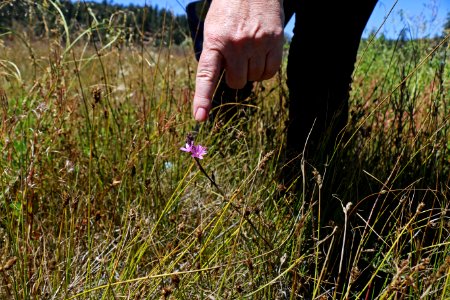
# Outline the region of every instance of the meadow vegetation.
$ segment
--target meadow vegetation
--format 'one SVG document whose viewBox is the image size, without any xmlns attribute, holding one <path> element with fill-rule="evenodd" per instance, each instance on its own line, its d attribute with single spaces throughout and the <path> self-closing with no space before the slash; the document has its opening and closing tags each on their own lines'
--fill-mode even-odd
<svg viewBox="0 0 450 300">
<path fill-rule="evenodd" d="M 392 41 L 377 37 L 362 41 L 351 93 L 350 120 L 334 150 L 326 159 L 300 157 L 287 163 L 284 154 L 287 91 L 283 66 L 276 78 L 255 85 L 251 99 L 239 106 L 239 114 L 227 122 L 219 118 L 201 125 L 194 122 L 191 115 L 196 63 L 189 39 L 180 45 L 151 42 L 143 34 L 128 43 L 124 32 L 111 23 L 106 28 L 115 34 L 93 39 L 98 23 L 85 29 L 69 31 L 62 14 L 53 15 L 57 22 L 39 38 L 26 28 L 2 28 L 0 46 L 0 299 L 241 299 L 450 299 L 450 92 L 449 35 L 434 39 L 401 39 Z M 208 153 L 200 163 L 219 188 L 215 187 L 188 154 L 180 151 L 188 133 L 194 133 L 196 142 L 208 147 Z M 279 179 L 286 164 L 301 164 L 303 172 L 293 184 L 286 186 Z M 172 24 L 169 17 L 162 29 L 170 32 Z"/>
</svg>

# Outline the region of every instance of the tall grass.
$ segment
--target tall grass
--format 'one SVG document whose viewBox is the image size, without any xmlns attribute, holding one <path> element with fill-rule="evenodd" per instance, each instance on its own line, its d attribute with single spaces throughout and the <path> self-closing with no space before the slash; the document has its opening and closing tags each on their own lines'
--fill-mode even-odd
<svg viewBox="0 0 450 300">
<path fill-rule="evenodd" d="M 66 33 L 67 26 L 57 25 L 40 41 L 26 31 L 10 30 L 0 39 L 0 119 L 0 298 L 11 299 L 188 299 L 237 299 L 353 298 L 376 299 L 446 299 L 450 297 L 449 211 L 450 153 L 448 37 L 434 40 L 363 41 L 360 49 L 366 49 L 355 72 L 351 103 L 351 117 L 345 134 L 330 160 L 317 164 L 299 157 L 296 163 L 303 164 L 304 174 L 296 180 L 298 186 L 283 186 L 278 179 L 283 167 L 284 121 L 287 117 L 283 69 L 277 78 L 256 85 L 250 104 L 244 103 L 239 115 L 229 122 L 219 120 L 198 126 L 192 121 L 190 102 L 193 97 L 195 62 L 190 45 L 126 43 L 126 35 L 111 23 L 106 28 L 115 34 L 108 40 L 93 39 L 94 32 L 104 27 L 94 21 L 92 27 L 79 32 Z M 197 140 L 208 147 L 208 154 L 201 163 L 209 176 L 214 178 L 224 193 L 218 192 L 188 155 L 179 151 L 187 133 L 194 132 Z M 164 30 L 171 30 L 171 20 L 167 20 Z"/>
</svg>

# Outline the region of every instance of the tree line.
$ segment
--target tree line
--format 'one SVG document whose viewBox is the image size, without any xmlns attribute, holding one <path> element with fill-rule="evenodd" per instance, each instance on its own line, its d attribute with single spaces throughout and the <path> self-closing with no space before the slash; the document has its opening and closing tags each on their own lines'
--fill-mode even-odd
<svg viewBox="0 0 450 300">
<path fill-rule="evenodd" d="M 37 37 L 48 36 L 58 34 L 64 35 L 67 30 L 71 36 L 75 37 L 90 29 L 90 36 L 95 39 L 105 39 L 120 38 L 126 42 L 145 42 L 157 45 L 172 43 L 180 44 L 189 37 L 188 21 L 186 15 L 178 16 L 165 9 L 160 9 L 156 6 L 148 6 L 144 7 L 131 5 L 127 6 L 112 3 L 105 0 L 100 3 L 89 1 L 47 0 L 38 1 L 24 0 L 1 0 L 0 5 L 0 34 L 13 30 L 17 31 L 26 30 Z"/>
</svg>

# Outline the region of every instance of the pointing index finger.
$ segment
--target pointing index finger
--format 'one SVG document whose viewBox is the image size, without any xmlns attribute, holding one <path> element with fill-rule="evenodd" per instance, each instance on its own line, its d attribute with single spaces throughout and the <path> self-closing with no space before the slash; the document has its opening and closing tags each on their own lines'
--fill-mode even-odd
<svg viewBox="0 0 450 300">
<path fill-rule="evenodd" d="M 204 121 L 208 118 L 208 114 L 211 107 L 211 103 L 217 83 L 219 79 L 223 56 L 220 52 L 216 50 L 204 49 L 200 57 L 197 70 L 196 79 L 196 86 L 193 104 L 193 112 L 195 120 L 200 121 Z"/>
</svg>

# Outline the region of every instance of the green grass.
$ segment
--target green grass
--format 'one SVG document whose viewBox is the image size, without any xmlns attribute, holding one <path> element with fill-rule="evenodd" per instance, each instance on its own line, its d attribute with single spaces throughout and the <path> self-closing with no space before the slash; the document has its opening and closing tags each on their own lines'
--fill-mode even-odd
<svg viewBox="0 0 450 300">
<path fill-rule="evenodd" d="M 208 174 L 213 174 L 223 193 L 215 189 L 189 156 L 178 149 L 184 145 L 185 136 L 196 127 L 191 111 L 196 64 L 190 46 L 126 45 L 121 37 L 94 43 L 86 41 L 89 31 L 70 48 L 66 47 L 63 27 L 42 42 L 16 32 L 4 35 L 0 41 L 0 120 L 0 299 L 240 299 L 350 298 L 369 299 L 448 299 L 450 295 L 449 197 L 450 187 L 449 61 L 448 43 L 441 39 L 391 42 L 376 38 L 372 43 L 364 42 L 354 80 L 351 102 L 351 116 L 346 133 L 330 161 L 318 164 L 297 158 L 306 167 L 296 186 L 282 186 L 277 179 L 283 167 L 284 121 L 287 117 L 284 73 L 255 87 L 255 106 L 243 106 L 241 115 L 232 122 L 200 125 L 196 141 L 209 147 L 202 165 Z M 342 289 L 335 290 L 337 280 Z"/>
</svg>

